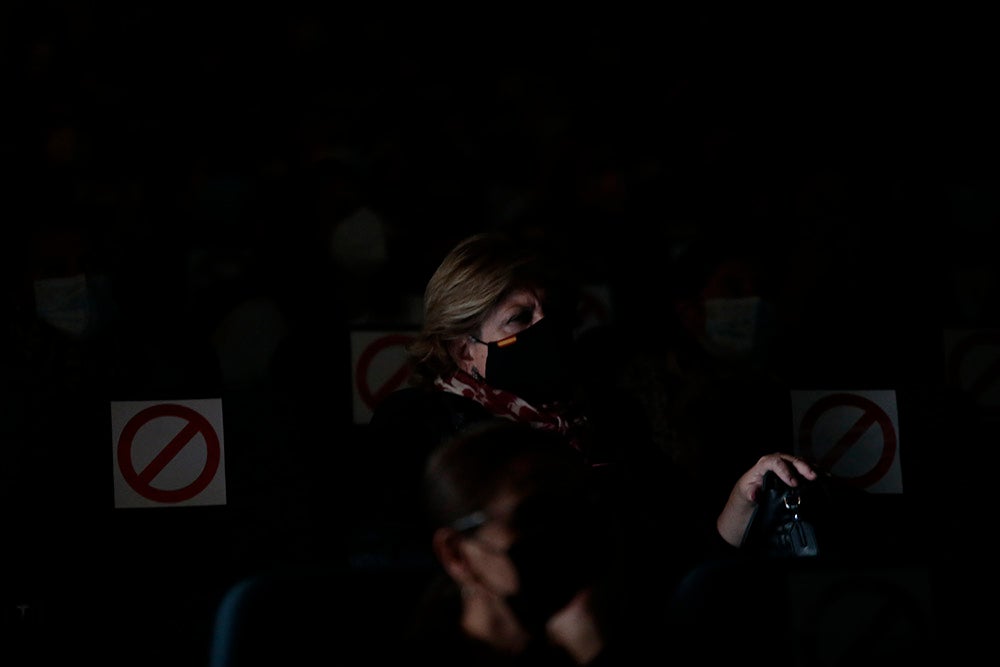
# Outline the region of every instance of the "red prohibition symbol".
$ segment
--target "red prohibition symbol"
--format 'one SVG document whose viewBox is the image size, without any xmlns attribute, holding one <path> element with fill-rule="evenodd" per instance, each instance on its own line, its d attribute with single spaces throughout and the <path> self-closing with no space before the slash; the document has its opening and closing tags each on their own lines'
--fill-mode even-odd
<svg viewBox="0 0 1000 667">
<path fill-rule="evenodd" d="M 412 340 L 413 336 L 404 334 L 393 334 L 381 338 L 366 348 L 361 354 L 358 361 L 355 380 L 356 387 L 363 402 L 369 409 L 373 408 L 381 399 L 401 386 L 412 371 L 409 367 L 405 365 L 396 371 L 381 387 L 374 390 L 368 386 L 367 374 L 374 358 L 378 352 L 393 346 L 404 346 Z"/>
<path fill-rule="evenodd" d="M 836 393 L 825 396 L 812 405 L 803 418 L 800 427 L 799 442 L 800 450 L 809 458 L 813 448 L 812 434 L 814 425 L 822 414 L 833 408 L 845 406 L 860 408 L 862 415 L 817 463 L 820 467 L 830 470 L 862 436 L 867 430 L 877 423 L 881 428 L 883 436 L 883 445 L 881 453 L 874 467 L 864 474 L 853 477 L 844 477 L 845 481 L 861 487 L 868 487 L 882 478 L 890 469 L 894 460 L 897 447 L 897 441 L 895 429 L 890 418 L 880 406 L 865 397 L 848 393 Z"/>
<path fill-rule="evenodd" d="M 126 482 L 139 494 L 151 500 L 166 503 L 174 503 L 191 499 L 207 487 L 215 476 L 221 460 L 221 447 L 217 433 L 205 417 L 191 408 L 175 404 L 160 404 L 143 409 L 131 418 L 122 431 L 117 448 L 118 465 Z M 207 450 L 205 468 L 191 484 L 177 489 L 161 489 L 153 486 L 153 480 L 199 432 L 204 439 Z M 185 420 L 187 424 L 173 437 L 142 471 L 135 470 L 132 452 L 135 436 L 141 427 L 159 417 L 174 417 Z"/>
</svg>

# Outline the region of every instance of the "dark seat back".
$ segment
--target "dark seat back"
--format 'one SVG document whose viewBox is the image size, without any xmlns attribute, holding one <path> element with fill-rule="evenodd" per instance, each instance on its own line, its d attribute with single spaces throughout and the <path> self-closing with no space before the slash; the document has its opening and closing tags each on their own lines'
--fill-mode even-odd
<svg viewBox="0 0 1000 667">
<path fill-rule="evenodd" d="M 241 667 L 297 664 L 370 665 L 394 655 L 402 629 L 424 584 L 426 576 L 423 572 L 391 569 L 345 569 L 261 574 L 239 581 L 226 592 L 217 610 L 211 640 L 209 667 Z"/>
<path fill-rule="evenodd" d="M 689 650 L 703 661 L 732 659 L 740 664 L 801 666 L 830 665 L 876 665 L 899 664 L 939 654 L 933 600 L 931 568 L 918 563 L 833 560 L 818 558 L 788 558 L 780 559 L 744 559 L 706 563 L 692 570 L 681 582 L 669 608 L 668 621 L 678 648 Z"/>
</svg>

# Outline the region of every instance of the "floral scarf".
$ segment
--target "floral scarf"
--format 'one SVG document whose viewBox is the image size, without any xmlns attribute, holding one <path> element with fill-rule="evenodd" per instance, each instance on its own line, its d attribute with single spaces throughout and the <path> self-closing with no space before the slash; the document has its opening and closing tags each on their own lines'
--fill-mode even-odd
<svg viewBox="0 0 1000 667">
<path fill-rule="evenodd" d="M 584 444 L 586 433 L 589 427 L 588 420 L 566 403 L 557 403 L 539 408 L 530 404 L 523 399 L 509 392 L 492 387 L 460 369 L 450 376 L 436 379 L 434 384 L 439 390 L 463 396 L 480 404 L 496 416 L 519 422 L 527 423 L 536 428 L 557 432 L 567 437 L 574 448 L 586 455 Z"/>
</svg>

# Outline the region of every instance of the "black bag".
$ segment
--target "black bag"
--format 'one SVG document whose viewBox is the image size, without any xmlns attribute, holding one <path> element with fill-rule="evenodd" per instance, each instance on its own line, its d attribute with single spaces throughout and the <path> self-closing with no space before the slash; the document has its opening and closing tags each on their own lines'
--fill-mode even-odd
<svg viewBox="0 0 1000 667">
<path fill-rule="evenodd" d="M 789 487 L 773 471 L 768 471 L 765 475 L 761 494 L 744 535 L 741 549 L 757 556 L 776 557 L 810 557 L 820 555 L 820 546 L 817 537 L 816 518 L 823 502 L 821 485 L 801 479 L 797 487 Z"/>
</svg>

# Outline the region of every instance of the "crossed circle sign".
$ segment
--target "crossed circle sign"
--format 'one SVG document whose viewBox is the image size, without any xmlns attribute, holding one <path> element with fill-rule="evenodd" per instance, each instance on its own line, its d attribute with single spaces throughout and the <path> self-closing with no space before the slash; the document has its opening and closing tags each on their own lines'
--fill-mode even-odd
<svg viewBox="0 0 1000 667">
<path fill-rule="evenodd" d="M 896 455 L 897 445 L 897 435 L 891 418 L 877 403 L 865 397 L 848 393 L 834 393 L 823 397 L 815 402 L 804 415 L 800 424 L 799 443 L 800 451 L 808 458 L 812 458 L 811 454 L 815 448 L 813 437 L 813 429 L 819 418 L 831 409 L 845 406 L 859 408 L 862 412 L 858 419 L 833 445 L 817 462 L 821 467 L 831 470 L 873 425 L 878 425 L 882 432 L 882 449 L 876 462 L 870 470 L 859 475 L 851 476 L 839 476 L 848 483 L 862 487 L 868 487 L 880 480 L 890 470 Z"/>
<path fill-rule="evenodd" d="M 124 427 L 117 445 L 118 466 L 126 483 L 142 496 L 157 502 L 173 503 L 189 500 L 205 490 L 214 478 L 221 462 L 221 448 L 219 436 L 207 419 L 193 408 L 177 404 L 159 404 L 145 408 L 133 416 Z M 154 486 L 154 479 L 199 433 L 204 439 L 207 451 L 204 468 L 190 484 L 176 489 L 165 489 Z M 164 417 L 175 417 L 187 422 L 142 470 L 136 470 L 133 458 L 133 448 L 138 431 L 152 421 Z"/>
</svg>

